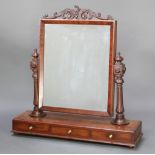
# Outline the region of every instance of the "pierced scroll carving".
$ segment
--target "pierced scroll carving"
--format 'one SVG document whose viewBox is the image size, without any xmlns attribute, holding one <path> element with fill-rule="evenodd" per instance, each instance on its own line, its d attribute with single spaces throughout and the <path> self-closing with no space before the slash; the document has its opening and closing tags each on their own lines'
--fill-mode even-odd
<svg viewBox="0 0 155 155">
<path fill-rule="evenodd" d="M 86 20 L 90 20 L 94 18 L 101 20 L 105 20 L 106 19 L 111 20 L 113 19 L 112 16 L 108 15 L 107 17 L 103 17 L 102 18 L 101 13 L 97 13 L 89 9 L 82 9 L 78 6 L 76 5 L 75 4 L 74 9 L 67 8 L 62 11 L 59 12 L 55 12 L 51 17 L 47 15 L 47 14 L 43 16 L 43 18 L 52 19 L 58 19 L 56 18 L 65 19 L 77 19 Z"/>
</svg>

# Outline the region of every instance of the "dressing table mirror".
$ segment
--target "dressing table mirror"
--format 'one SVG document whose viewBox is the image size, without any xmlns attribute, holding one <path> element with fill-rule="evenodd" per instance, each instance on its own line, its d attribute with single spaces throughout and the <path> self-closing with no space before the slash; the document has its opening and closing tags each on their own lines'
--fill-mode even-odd
<svg viewBox="0 0 155 155">
<path fill-rule="evenodd" d="M 126 120 L 124 115 L 123 94 L 122 83 L 123 85 L 123 76 L 126 70 L 125 66 L 122 62 L 123 58 L 120 54 L 116 54 L 116 40 L 117 22 L 110 16 L 102 17 L 100 13 L 96 13 L 88 9 L 82 9 L 77 6 L 73 9 L 66 9 L 58 13 L 57 12 L 52 16 L 45 15 L 40 21 L 40 45 L 39 52 L 35 48 L 30 65 L 33 73 L 34 85 L 34 109 L 31 111 L 27 111 L 13 119 L 13 132 L 17 134 L 27 134 L 62 138 L 114 144 L 135 147 L 142 135 L 141 128 L 142 124 L 141 121 L 129 120 L 131 121 Z M 117 92 L 116 115 L 114 115 L 114 86 L 116 82 L 117 88 Z"/>
</svg>

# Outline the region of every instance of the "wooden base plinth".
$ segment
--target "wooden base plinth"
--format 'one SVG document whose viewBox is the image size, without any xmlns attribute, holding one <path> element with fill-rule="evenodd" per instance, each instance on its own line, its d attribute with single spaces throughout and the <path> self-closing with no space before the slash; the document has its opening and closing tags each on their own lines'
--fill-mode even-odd
<svg viewBox="0 0 155 155">
<path fill-rule="evenodd" d="M 63 138 L 70 139 L 97 142 L 112 144 L 122 145 L 131 147 L 135 147 L 142 135 L 142 130 L 141 132 L 142 125 L 141 121 L 134 121 L 136 120 L 129 121 L 129 124 L 120 126 L 111 124 L 111 118 L 99 117 L 95 116 L 81 115 L 64 113 L 56 112 L 46 112 L 46 116 L 42 118 L 40 118 L 30 117 L 30 115 L 31 111 L 27 111 L 13 119 L 12 126 L 12 130 L 14 133 L 25 134 L 44 136 Z"/>
</svg>

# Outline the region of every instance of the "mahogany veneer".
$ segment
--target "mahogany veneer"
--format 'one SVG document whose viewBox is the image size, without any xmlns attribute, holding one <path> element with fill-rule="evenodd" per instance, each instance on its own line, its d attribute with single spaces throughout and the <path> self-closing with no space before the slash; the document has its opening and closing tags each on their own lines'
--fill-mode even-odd
<svg viewBox="0 0 155 155">
<path fill-rule="evenodd" d="M 131 147 L 135 147 L 137 143 L 140 139 L 142 135 L 141 128 L 142 124 L 141 121 L 137 121 L 133 120 L 127 125 L 122 125 L 120 126 L 111 124 L 111 118 L 109 117 L 93 116 L 74 114 L 55 112 L 46 112 L 46 116 L 42 118 L 40 118 L 30 117 L 30 115 L 31 111 L 27 111 L 13 119 L 13 128 L 12 130 L 14 133 L 25 134 L 44 136 L 55 137 L 70 139 L 89 141 L 105 143 L 122 145 Z"/>
<path fill-rule="evenodd" d="M 35 50 L 32 56 L 32 60 L 30 64 L 33 73 L 32 76 L 34 80 L 34 99 L 33 101 L 34 107 L 33 111 L 27 111 L 13 119 L 12 126 L 12 132 L 19 134 L 26 134 L 44 136 L 63 138 L 69 139 L 89 141 L 127 146 L 131 147 L 135 147 L 142 135 L 142 121 L 131 120 L 129 121 L 125 119 L 124 111 L 123 96 L 123 84 L 124 82 L 123 77 L 126 70 L 125 64 L 123 64 L 123 57 L 119 54 L 115 56 L 116 50 L 116 32 L 117 22 L 109 16 L 106 18 L 102 18 L 100 13 L 96 13 L 88 9 L 82 9 L 75 5 L 75 9 L 66 9 L 58 13 L 56 12 L 51 18 L 47 15 L 41 19 L 40 36 L 40 54 Z M 108 100 L 108 106 L 107 111 L 103 112 L 92 111 L 58 107 L 47 107 L 43 105 L 40 107 L 38 102 L 42 103 L 43 97 L 43 76 L 44 72 L 43 68 L 44 60 L 44 46 L 45 24 L 79 24 L 102 25 L 110 25 L 110 44 L 109 77 Z M 114 97 L 114 81 L 117 86 L 116 116 L 112 119 L 114 107 L 113 103 Z"/>
</svg>

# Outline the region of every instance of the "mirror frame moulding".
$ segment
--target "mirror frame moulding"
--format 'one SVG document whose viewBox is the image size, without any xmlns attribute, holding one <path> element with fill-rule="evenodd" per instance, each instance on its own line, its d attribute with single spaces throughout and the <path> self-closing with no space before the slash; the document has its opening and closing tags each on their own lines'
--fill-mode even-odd
<svg viewBox="0 0 155 155">
<path fill-rule="evenodd" d="M 105 116 L 113 116 L 114 110 L 114 91 L 115 87 L 114 82 L 113 68 L 114 62 L 114 58 L 116 54 L 116 47 L 117 27 L 117 21 L 113 20 L 111 16 L 109 16 L 106 18 L 102 18 L 100 13 L 96 14 L 90 10 L 79 10 L 79 12 L 78 16 L 75 16 L 74 10 L 70 10 L 66 9 L 58 13 L 54 13 L 54 14 L 51 18 L 47 15 L 44 16 L 40 21 L 40 52 L 39 71 L 39 82 L 38 80 L 39 88 L 39 108 L 43 110 L 44 111 L 49 111 L 62 112 L 88 115 Z M 61 107 L 56 107 L 44 106 L 43 103 L 43 85 L 44 65 L 44 40 L 45 28 L 45 24 L 71 24 L 90 25 L 109 25 L 110 27 L 110 43 L 109 62 L 109 71 L 108 90 L 108 97 L 107 112 L 100 111 L 96 111 L 80 109 L 65 108 Z M 82 13 L 87 11 L 87 16 L 82 16 Z M 95 19 L 92 18 L 94 17 Z"/>
</svg>

